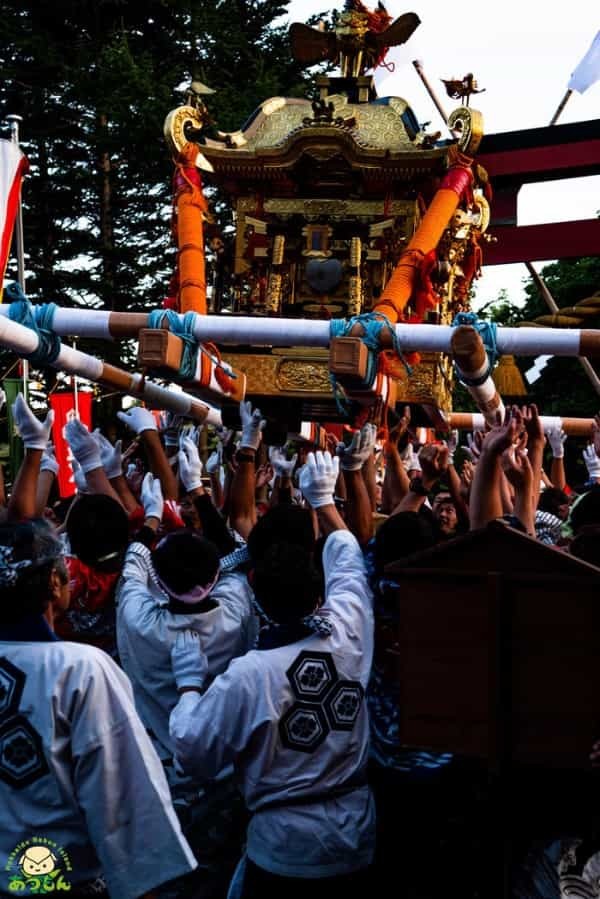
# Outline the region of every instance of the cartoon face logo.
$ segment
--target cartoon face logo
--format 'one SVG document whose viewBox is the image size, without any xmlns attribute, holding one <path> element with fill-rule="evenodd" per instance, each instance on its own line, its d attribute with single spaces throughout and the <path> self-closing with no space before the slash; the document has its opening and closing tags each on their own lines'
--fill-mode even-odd
<svg viewBox="0 0 600 899">
<path fill-rule="evenodd" d="M 53 871 L 56 866 L 56 856 L 45 846 L 29 846 L 19 860 L 19 864 L 24 874 L 28 876 L 36 876 L 48 874 Z"/>
</svg>

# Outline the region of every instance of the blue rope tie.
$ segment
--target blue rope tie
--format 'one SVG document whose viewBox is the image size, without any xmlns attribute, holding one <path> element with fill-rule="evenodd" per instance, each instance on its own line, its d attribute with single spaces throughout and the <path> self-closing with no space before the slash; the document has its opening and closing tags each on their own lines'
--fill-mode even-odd
<svg viewBox="0 0 600 899">
<path fill-rule="evenodd" d="M 15 282 L 7 286 L 4 293 L 10 304 L 9 309 L 9 318 L 14 321 L 34 331 L 38 337 L 39 343 L 38 348 L 30 354 L 19 354 L 36 367 L 45 367 L 53 364 L 58 358 L 61 348 L 60 337 L 51 328 L 56 304 L 49 304 L 38 307 L 33 307 L 23 292 L 19 284 Z"/>
<path fill-rule="evenodd" d="M 408 375 L 412 375 L 412 369 L 408 364 L 402 352 L 396 332 L 386 316 L 382 313 L 372 312 L 362 314 L 346 319 L 332 319 L 330 323 L 330 338 L 349 336 L 348 335 L 356 324 L 360 324 L 364 332 L 359 338 L 369 349 L 367 365 L 366 382 L 368 387 L 374 383 L 377 371 L 378 354 L 381 349 L 381 336 L 383 331 L 387 331 L 391 338 L 392 347 L 402 362 Z M 330 372 L 329 376 L 339 412 L 348 413 L 341 398 L 343 394 L 335 374 Z"/>
<path fill-rule="evenodd" d="M 196 374 L 199 345 L 193 333 L 195 318 L 195 313 L 191 312 L 185 313 L 182 319 L 174 310 L 156 310 L 149 313 L 149 328 L 160 328 L 165 318 L 167 319 L 169 330 L 183 341 L 183 351 L 179 369 L 179 376 L 185 380 L 193 380 Z"/>
<path fill-rule="evenodd" d="M 203 352 L 209 357 L 215 366 L 222 369 L 231 378 L 237 378 L 237 374 L 224 366 L 219 359 L 214 357 L 196 338 L 193 332 L 197 313 L 187 312 L 182 317 L 173 310 L 156 310 L 149 313 L 148 324 L 149 328 L 161 328 L 165 316 L 171 332 L 182 340 L 184 345 L 179 371 L 179 376 L 184 380 L 192 380 L 196 377 L 198 353 Z"/>
<path fill-rule="evenodd" d="M 462 372 L 455 365 L 455 369 L 458 379 L 467 386 L 479 386 L 484 383 L 491 374 L 499 358 L 499 353 L 497 347 L 497 326 L 494 322 L 489 322 L 479 319 L 476 313 L 470 312 L 462 312 L 457 314 L 452 323 L 452 327 L 465 326 L 470 326 L 476 329 L 481 337 L 488 359 L 488 367 L 486 372 L 481 376 L 474 379 L 466 378 Z"/>
</svg>

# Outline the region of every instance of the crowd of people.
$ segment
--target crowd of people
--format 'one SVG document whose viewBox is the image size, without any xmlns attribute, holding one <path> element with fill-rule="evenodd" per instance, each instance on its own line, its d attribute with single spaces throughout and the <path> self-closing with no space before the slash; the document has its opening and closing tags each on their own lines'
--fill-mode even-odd
<svg viewBox="0 0 600 899">
<path fill-rule="evenodd" d="M 294 435 L 282 446 L 266 446 L 261 410 L 241 402 L 239 431 L 194 427 L 188 421 L 136 406 L 119 414 L 110 438 L 73 418 L 65 427 L 77 490 L 68 501 L 57 497 L 58 465 L 50 442 L 52 414 L 40 421 L 20 394 L 12 411 L 24 448 L 24 459 L 9 492 L 3 490 L 0 541 L 0 895 L 66 889 L 74 896 L 206 898 L 336 897 L 367 888 L 378 866 L 390 871 L 409 830 L 428 841 L 420 863 L 436 866 L 435 822 L 423 820 L 427 792 L 460 803 L 461 761 L 450 755 L 404 745 L 399 721 L 400 692 L 388 651 L 398 611 L 386 590 L 388 564 L 497 521 L 593 564 L 600 564 L 600 420 L 583 455 L 589 478 L 574 491 L 565 481 L 563 432 L 544 433 L 535 406 L 512 407 L 497 425 L 471 435 L 460 448 L 456 431 L 420 446 L 407 406 L 385 433 L 368 423 L 319 448 Z M 394 826 L 403 801 L 411 821 Z"/>
</svg>

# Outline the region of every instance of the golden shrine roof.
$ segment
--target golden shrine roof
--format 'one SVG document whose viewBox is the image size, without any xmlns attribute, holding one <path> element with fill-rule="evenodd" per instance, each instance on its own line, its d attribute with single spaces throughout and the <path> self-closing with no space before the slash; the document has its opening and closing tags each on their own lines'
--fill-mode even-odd
<svg viewBox="0 0 600 899">
<path fill-rule="evenodd" d="M 432 146 L 433 140 L 421 131 L 413 112 L 405 100 L 399 97 L 386 97 L 371 102 L 351 103 L 345 94 L 334 94 L 314 103 L 306 99 L 275 97 L 262 103 L 240 131 L 220 134 L 221 140 L 206 139 L 201 149 L 216 171 L 241 171 L 248 168 L 266 170 L 270 168 L 284 170 L 292 166 L 304 154 L 324 159 L 341 151 L 355 168 L 392 167 L 396 173 L 404 167 L 413 174 L 442 168 L 447 152 L 447 146 Z"/>
</svg>

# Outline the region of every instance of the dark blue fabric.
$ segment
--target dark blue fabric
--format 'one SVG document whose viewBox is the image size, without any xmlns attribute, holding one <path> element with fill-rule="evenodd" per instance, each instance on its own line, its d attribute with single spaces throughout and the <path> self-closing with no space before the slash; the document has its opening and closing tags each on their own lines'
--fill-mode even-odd
<svg viewBox="0 0 600 899">
<path fill-rule="evenodd" d="M 32 615 L 24 618 L 10 625 L 0 625 L 0 641 L 15 642 L 48 642 L 59 641 L 59 639 L 51 629 L 43 616 L 39 615 Z"/>
</svg>

